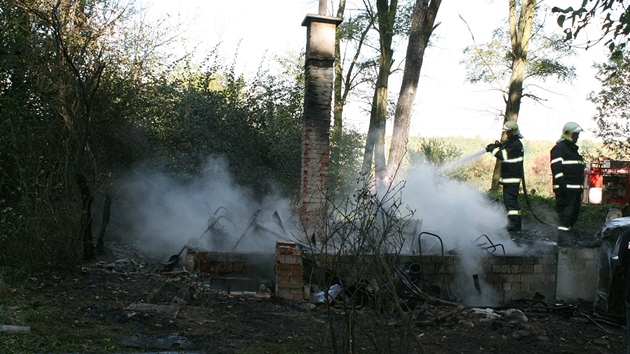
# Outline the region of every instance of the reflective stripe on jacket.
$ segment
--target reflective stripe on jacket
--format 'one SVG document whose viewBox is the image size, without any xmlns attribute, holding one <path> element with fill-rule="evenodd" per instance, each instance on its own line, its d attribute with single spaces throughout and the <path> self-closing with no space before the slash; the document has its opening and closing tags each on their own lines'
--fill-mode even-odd
<svg viewBox="0 0 630 354">
<path fill-rule="evenodd" d="M 560 139 L 550 151 L 550 162 L 552 174 L 554 190 L 559 189 L 563 186 L 568 190 L 582 191 L 584 178 L 584 160 L 578 151 L 579 147 L 571 141 L 564 139 Z"/>
<path fill-rule="evenodd" d="M 520 184 L 522 178 L 524 154 L 522 143 L 517 135 L 513 135 L 506 141 L 503 147 L 498 147 L 493 150 L 492 153 L 497 159 L 501 160 L 501 176 L 498 183 L 505 184 Z"/>
</svg>

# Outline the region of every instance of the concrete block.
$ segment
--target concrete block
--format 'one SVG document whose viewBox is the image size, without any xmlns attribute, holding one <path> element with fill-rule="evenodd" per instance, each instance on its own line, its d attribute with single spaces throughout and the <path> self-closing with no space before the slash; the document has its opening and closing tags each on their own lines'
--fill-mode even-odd
<svg viewBox="0 0 630 354">
<path fill-rule="evenodd" d="M 592 301 L 595 297 L 595 292 L 598 282 L 598 262 L 599 260 L 598 249 L 594 248 L 584 248 L 580 249 L 566 248 L 559 248 L 558 257 L 556 289 L 556 298 L 560 300 L 572 301 L 579 300 Z"/>
</svg>

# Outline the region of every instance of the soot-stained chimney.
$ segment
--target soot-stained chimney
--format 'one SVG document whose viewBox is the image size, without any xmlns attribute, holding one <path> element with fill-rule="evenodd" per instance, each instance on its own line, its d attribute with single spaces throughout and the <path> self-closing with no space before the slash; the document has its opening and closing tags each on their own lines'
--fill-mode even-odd
<svg viewBox="0 0 630 354">
<path fill-rule="evenodd" d="M 305 91 L 302 136 L 302 162 L 300 208 L 300 213 L 303 229 L 307 232 L 306 239 L 310 240 L 314 234 L 316 241 L 320 241 L 325 220 L 328 189 L 328 170 L 330 154 L 329 147 L 329 136 L 331 117 L 331 107 L 334 77 L 335 43 L 336 28 L 342 20 L 336 17 L 331 17 L 320 15 L 307 15 L 302 23 L 307 29 L 306 58 L 305 65 Z M 320 3 L 320 13 L 322 8 Z"/>
</svg>

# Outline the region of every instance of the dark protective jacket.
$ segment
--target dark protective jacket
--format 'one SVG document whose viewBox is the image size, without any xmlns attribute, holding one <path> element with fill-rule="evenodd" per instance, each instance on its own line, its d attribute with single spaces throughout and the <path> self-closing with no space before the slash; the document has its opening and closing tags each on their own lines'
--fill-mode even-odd
<svg viewBox="0 0 630 354">
<path fill-rule="evenodd" d="M 585 166 L 583 157 L 579 154 L 577 145 L 571 141 L 564 139 L 560 139 L 550 151 L 550 160 L 553 179 L 553 187 L 554 191 L 560 190 L 573 191 L 577 193 L 581 193 L 583 188 L 584 176 L 584 170 Z"/>
<path fill-rule="evenodd" d="M 521 182 L 523 171 L 523 162 L 524 152 L 522 143 L 517 135 L 511 135 L 504 144 L 493 149 L 491 153 L 498 159 L 501 160 L 501 175 L 499 183 L 504 184 L 514 184 L 519 185 Z"/>
<path fill-rule="evenodd" d="M 617 242 L 618 246 L 619 246 L 617 255 L 618 255 L 619 264 L 623 271 L 626 278 L 626 282 L 624 290 L 624 297 L 626 302 L 630 302 L 630 238 L 630 229 L 626 229 L 618 239 Z"/>
</svg>

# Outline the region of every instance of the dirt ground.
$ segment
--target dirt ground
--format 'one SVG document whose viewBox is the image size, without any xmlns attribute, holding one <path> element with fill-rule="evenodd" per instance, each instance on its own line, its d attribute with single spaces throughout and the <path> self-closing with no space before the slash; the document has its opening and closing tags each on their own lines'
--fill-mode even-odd
<svg viewBox="0 0 630 354">
<path fill-rule="evenodd" d="M 10 346 L 12 353 L 48 353 L 67 352 L 82 353 L 157 352 L 164 351 L 179 353 L 318 353 L 347 352 L 342 347 L 344 308 L 281 300 L 264 291 L 237 295 L 204 290 L 202 277 L 179 271 L 163 273 L 160 266 L 130 251 L 132 247 L 120 245 L 109 249 L 106 256 L 73 272 L 49 272 L 32 275 L 24 282 L 5 281 L 0 298 L 0 324 L 29 326 L 31 334 L 0 333 L 0 341 Z M 600 317 L 594 312 L 590 303 L 563 304 L 527 301 L 496 308 L 479 309 L 462 306 L 416 303 L 413 309 L 413 330 L 421 347 L 408 346 L 414 339 L 401 336 L 401 323 L 379 321 L 380 317 L 369 308 L 357 309 L 353 313 L 365 327 L 356 330 L 366 332 L 377 328 L 392 336 L 390 350 L 382 346 L 376 349 L 374 344 L 359 334 L 354 344 L 356 352 L 493 353 L 621 353 L 626 351 L 625 326 Z M 544 237 L 543 233 L 530 231 L 530 238 Z M 332 333 L 340 346 L 335 348 Z"/>
</svg>

